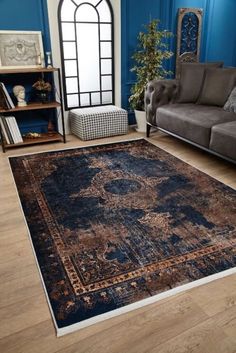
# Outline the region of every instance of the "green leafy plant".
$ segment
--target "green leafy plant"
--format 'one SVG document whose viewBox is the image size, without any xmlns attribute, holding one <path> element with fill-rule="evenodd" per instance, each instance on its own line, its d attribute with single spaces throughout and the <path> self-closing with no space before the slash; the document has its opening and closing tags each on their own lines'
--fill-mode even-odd
<svg viewBox="0 0 236 353">
<path fill-rule="evenodd" d="M 160 20 L 156 19 L 152 19 L 147 25 L 143 25 L 147 31 L 138 33 L 138 46 L 137 51 L 133 54 L 132 58 L 136 64 L 131 68 L 131 72 L 136 72 L 136 83 L 132 86 L 131 91 L 131 95 L 129 99 L 129 102 L 132 109 L 140 110 L 144 110 L 144 99 L 145 87 L 148 82 L 154 79 L 159 79 L 164 78 L 171 73 L 171 72 L 164 69 L 163 65 L 163 61 L 167 60 L 171 58 L 173 54 L 172 52 L 168 50 L 168 45 L 164 40 L 172 36 L 171 32 L 164 30 L 159 30 Z"/>
</svg>

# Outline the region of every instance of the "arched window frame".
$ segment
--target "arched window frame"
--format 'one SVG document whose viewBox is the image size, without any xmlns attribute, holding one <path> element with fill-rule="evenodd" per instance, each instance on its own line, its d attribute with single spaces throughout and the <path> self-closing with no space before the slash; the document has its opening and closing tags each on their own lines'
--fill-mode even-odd
<svg viewBox="0 0 236 353">
<path fill-rule="evenodd" d="M 62 75 L 65 104 L 65 109 L 68 110 L 76 108 L 80 108 L 100 106 L 110 104 L 114 104 L 115 97 L 114 86 L 115 75 L 114 64 L 114 19 L 113 10 L 111 4 L 109 0 L 97 0 L 96 6 L 90 1 L 84 1 L 78 5 L 75 0 L 69 0 L 74 4 L 76 8 L 74 12 L 74 21 L 63 21 L 61 17 L 61 13 L 64 0 L 60 0 L 58 8 L 58 19 L 59 31 L 60 45 L 62 68 Z M 89 104 L 85 105 L 81 105 L 80 95 L 85 93 L 81 91 L 78 82 L 78 106 L 69 106 L 68 101 L 68 96 L 74 94 L 67 92 L 66 80 L 67 76 L 66 77 L 65 61 L 68 59 L 65 59 L 63 44 L 64 43 L 62 31 L 62 24 L 68 22 L 73 23 L 75 27 L 77 23 L 91 23 L 84 21 L 81 22 L 76 20 L 76 16 L 77 12 L 82 5 L 89 5 L 94 8 L 98 15 L 98 19 L 99 45 L 99 65 L 100 91 L 85 92 L 89 94 Z M 100 20 L 100 16 L 96 7 L 103 2 L 103 1 L 107 3 L 110 11 L 111 21 L 109 23 L 111 26 L 111 39 L 106 41 L 111 43 L 111 81 L 111 90 L 103 90 L 101 82 L 103 76 L 107 75 L 101 73 L 101 65 L 102 59 L 107 59 L 101 57 L 101 42 L 104 42 L 106 40 L 101 40 L 100 35 L 100 24 L 106 24 L 109 22 L 104 22 Z M 100 104 L 92 104 L 91 93 L 100 93 Z M 111 92 L 111 102 L 104 102 L 101 94 L 106 92 Z M 77 75 L 78 81 L 79 83 L 79 70 L 78 68 L 79 56 L 76 49 Z M 76 38 L 76 48 L 78 42 Z M 76 33 L 76 27 L 74 32 Z"/>
</svg>

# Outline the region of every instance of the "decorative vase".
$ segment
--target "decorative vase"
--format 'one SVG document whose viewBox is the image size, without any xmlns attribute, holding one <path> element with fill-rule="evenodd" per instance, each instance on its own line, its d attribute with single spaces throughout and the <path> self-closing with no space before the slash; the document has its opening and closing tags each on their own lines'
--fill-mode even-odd
<svg viewBox="0 0 236 353">
<path fill-rule="evenodd" d="M 52 67 L 51 52 L 46 52 L 47 58 L 47 68 L 52 68 Z"/>
<path fill-rule="evenodd" d="M 54 137 L 55 131 L 54 125 L 51 120 L 49 119 L 47 128 L 48 130 L 48 136 L 52 137 L 53 135 Z"/>
<path fill-rule="evenodd" d="M 135 116 L 137 124 L 137 126 L 136 131 L 139 132 L 146 132 L 146 112 L 144 111 L 135 110 L 134 113 L 135 111 Z"/>
<path fill-rule="evenodd" d="M 40 90 L 42 91 L 38 91 L 36 92 L 37 98 L 38 101 L 44 104 L 48 103 L 50 101 L 49 96 L 50 95 L 48 91 Z"/>
</svg>

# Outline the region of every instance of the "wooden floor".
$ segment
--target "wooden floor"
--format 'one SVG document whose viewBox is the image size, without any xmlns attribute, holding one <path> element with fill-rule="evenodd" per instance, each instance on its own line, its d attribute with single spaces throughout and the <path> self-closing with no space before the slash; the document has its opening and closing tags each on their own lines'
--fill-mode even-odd
<svg viewBox="0 0 236 353">
<path fill-rule="evenodd" d="M 0 326 L 0 352 L 5 353 L 107 353 L 231 353 L 236 352 L 236 275 L 232 275 L 170 298 L 118 317 L 103 322 L 57 339 L 29 241 L 27 231 L 8 163 L 8 156 L 55 149 L 86 145 L 74 137 L 69 136 L 67 144 L 50 144 L 12 150 L 4 154 L 0 154 Z M 236 189 L 236 167 L 190 146 L 160 133 L 154 133 L 150 140 L 157 145 L 212 176 Z M 139 137 L 143 135 L 133 132 L 128 135 L 117 138 L 88 142 L 87 145 L 101 143 L 105 141 L 115 141 Z"/>
</svg>

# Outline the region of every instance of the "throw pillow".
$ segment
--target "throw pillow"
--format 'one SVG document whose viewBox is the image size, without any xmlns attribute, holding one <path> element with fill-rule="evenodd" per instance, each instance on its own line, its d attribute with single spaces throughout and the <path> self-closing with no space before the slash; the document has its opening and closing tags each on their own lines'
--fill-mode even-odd
<svg viewBox="0 0 236 353">
<path fill-rule="evenodd" d="M 180 93 L 178 99 L 178 103 L 195 103 L 199 96 L 202 86 L 204 78 L 206 68 L 212 67 L 219 68 L 223 66 L 223 62 L 216 62 L 214 63 L 182 63 L 180 71 Z"/>
<path fill-rule="evenodd" d="M 233 88 L 235 89 L 233 89 L 224 106 L 224 110 L 232 112 L 235 112 L 236 114 L 236 87 Z"/>
<path fill-rule="evenodd" d="M 204 105 L 212 105 L 219 106 L 223 107 L 230 93 L 235 85 L 236 81 L 236 68 L 222 68 L 218 69 L 208 68 L 206 72 L 204 83 L 200 96 L 197 103 Z"/>
</svg>

